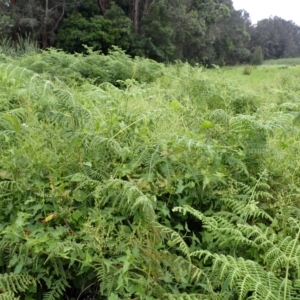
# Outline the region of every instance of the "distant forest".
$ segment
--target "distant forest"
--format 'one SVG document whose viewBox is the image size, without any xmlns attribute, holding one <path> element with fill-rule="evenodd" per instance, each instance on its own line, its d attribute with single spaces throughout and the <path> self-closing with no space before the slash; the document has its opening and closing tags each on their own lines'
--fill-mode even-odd
<svg viewBox="0 0 300 300">
<path fill-rule="evenodd" d="M 273 59 L 300 56 L 300 27 L 293 22 L 276 17 L 262 20 L 256 24 L 252 24 L 248 13 L 244 10 L 234 10 L 232 0 L 83 0 L 0 0 L 0 36 L 2 40 L 18 42 L 19 37 L 29 37 L 34 41 L 38 42 L 41 48 L 56 47 L 71 53 L 87 51 L 85 45 L 106 54 L 112 46 L 118 46 L 132 56 L 143 56 L 162 62 L 171 62 L 177 60 L 206 64 L 233 65 L 250 61 L 255 49 L 261 47 L 264 59 Z"/>
</svg>

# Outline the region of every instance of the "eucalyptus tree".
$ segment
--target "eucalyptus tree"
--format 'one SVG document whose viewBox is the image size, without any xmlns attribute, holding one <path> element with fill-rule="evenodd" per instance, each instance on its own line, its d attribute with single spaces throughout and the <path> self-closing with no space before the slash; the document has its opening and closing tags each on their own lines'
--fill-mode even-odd
<svg viewBox="0 0 300 300">
<path fill-rule="evenodd" d="M 287 21 L 278 17 L 273 18 L 265 19 L 258 22 L 255 27 L 251 27 L 250 32 L 251 36 L 250 49 L 253 51 L 257 46 L 261 46 L 262 48 L 265 59 L 272 59 L 288 57 L 296 57 L 300 55 L 300 27 L 291 21 Z"/>
</svg>

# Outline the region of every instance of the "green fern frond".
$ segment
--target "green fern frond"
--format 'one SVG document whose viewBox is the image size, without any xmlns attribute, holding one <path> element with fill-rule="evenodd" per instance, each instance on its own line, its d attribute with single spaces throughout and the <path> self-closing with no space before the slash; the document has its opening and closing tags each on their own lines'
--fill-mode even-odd
<svg viewBox="0 0 300 300">
<path fill-rule="evenodd" d="M 104 206 L 109 200 L 111 205 L 119 211 L 126 211 L 132 214 L 139 208 L 144 212 L 147 219 L 149 220 L 153 220 L 155 215 L 153 207 L 154 204 L 152 200 L 143 193 L 134 183 L 127 181 L 119 179 L 110 179 L 105 186 L 102 186 L 103 192 L 108 193 L 110 196 L 106 198 L 99 199 L 101 205 Z"/>
<path fill-rule="evenodd" d="M 56 280 L 52 282 L 52 284 L 50 288 L 50 291 L 45 293 L 43 297 L 43 300 L 55 300 L 62 299 L 62 295 L 63 296 L 65 291 L 68 286 L 67 282 L 62 279 L 58 280 Z"/>
<path fill-rule="evenodd" d="M 267 272 L 264 268 L 254 261 L 246 260 L 242 258 L 236 258 L 229 256 L 213 254 L 208 251 L 199 250 L 191 253 L 191 257 L 196 256 L 204 259 L 204 262 L 212 261 L 212 278 L 219 278 L 219 286 L 223 282 L 228 282 L 228 285 L 231 289 L 238 288 L 238 295 L 239 299 L 247 299 L 249 293 L 253 295 L 251 299 L 270 299 L 268 300 L 282 299 L 282 291 L 278 290 L 281 285 L 281 281 L 277 278 L 273 272 Z"/>
<path fill-rule="evenodd" d="M 14 293 L 10 292 L 3 292 L 5 293 L 0 293 L 0 300 L 17 300 L 21 298 L 15 296 Z"/>
<path fill-rule="evenodd" d="M 101 294 L 104 294 L 109 295 L 116 290 L 117 284 L 117 280 L 119 275 L 116 271 L 115 267 L 111 264 L 112 263 L 104 258 L 98 258 L 100 259 L 96 260 L 94 265 L 98 280 L 100 284 L 100 290 Z"/>
<path fill-rule="evenodd" d="M 218 110 L 213 110 L 210 115 L 210 119 L 211 118 L 213 122 L 219 123 L 224 125 L 228 125 L 229 119 L 230 121 L 230 117 L 224 110 L 220 109 L 216 109 Z"/>
<path fill-rule="evenodd" d="M 217 294 L 219 293 L 214 293 L 212 294 L 170 294 L 165 294 L 164 297 L 167 297 L 168 300 L 229 300 L 230 298 L 230 294 L 228 293 L 223 293 Z"/>
<path fill-rule="evenodd" d="M 0 290 L 4 292 L 11 292 L 15 293 L 22 292 L 26 291 L 29 287 L 36 284 L 35 279 L 31 276 L 27 274 L 26 274 L 25 274 L 3 273 L 5 274 L 0 274 Z"/>
<path fill-rule="evenodd" d="M 46 264 L 49 260 L 54 260 L 57 258 L 65 257 L 64 256 L 65 255 L 69 255 L 67 254 L 72 253 L 75 255 L 79 257 L 82 252 L 83 245 L 75 242 L 69 241 L 62 241 L 64 242 L 59 242 L 57 243 L 50 249 L 49 250 L 50 253 L 45 261 Z"/>
<path fill-rule="evenodd" d="M 169 246 L 173 247 L 176 245 L 178 245 L 178 250 L 180 250 L 186 257 L 190 257 L 189 256 L 190 251 L 188 246 L 182 237 L 175 231 L 169 228 L 158 223 L 154 223 L 154 226 L 158 229 L 160 230 L 160 234 L 162 238 L 162 239 L 166 239 L 170 242 L 168 242 Z"/>
<path fill-rule="evenodd" d="M 123 153 L 123 149 L 119 142 L 118 142 L 115 140 L 100 136 L 94 136 L 88 144 L 89 147 L 93 149 L 99 149 L 99 147 L 108 146 L 108 149 L 113 151 L 118 157 L 122 157 Z"/>
</svg>

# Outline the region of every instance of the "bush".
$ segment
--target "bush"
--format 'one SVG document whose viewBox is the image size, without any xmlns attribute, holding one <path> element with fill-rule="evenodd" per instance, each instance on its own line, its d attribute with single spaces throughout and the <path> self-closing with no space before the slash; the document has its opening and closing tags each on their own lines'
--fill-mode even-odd
<svg viewBox="0 0 300 300">
<path fill-rule="evenodd" d="M 251 75 L 252 71 L 252 67 L 250 65 L 246 65 L 243 70 L 243 75 Z"/>
</svg>

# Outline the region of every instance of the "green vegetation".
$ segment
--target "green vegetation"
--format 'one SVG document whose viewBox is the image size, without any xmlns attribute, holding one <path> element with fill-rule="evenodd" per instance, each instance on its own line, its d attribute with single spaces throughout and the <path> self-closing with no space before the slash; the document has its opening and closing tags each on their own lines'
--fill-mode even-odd
<svg viewBox="0 0 300 300">
<path fill-rule="evenodd" d="M 300 57 L 295 57 L 297 58 L 284 58 L 280 59 L 266 60 L 265 59 L 264 64 L 269 65 L 290 65 L 295 66 L 300 65 Z"/>
<path fill-rule="evenodd" d="M 251 62 L 253 65 L 257 65 L 257 66 L 262 64 L 264 59 L 262 48 L 261 46 L 256 46 L 251 58 Z"/>
<path fill-rule="evenodd" d="M 300 27 L 291 21 L 287 21 L 277 17 L 261 20 L 255 25 L 251 24 L 250 15 L 244 10 L 235 10 L 232 0 L 83 0 L 45 0 L 22 0 L 14 1 L 0 0 L 0 38 L 9 41 L 18 48 L 24 38 L 30 36 L 33 42 L 44 50 L 54 46 L 70 53 L 86 53 L 85 45 L 106 54 L 115 46 L 119 47 L 132 57 L 145 57 L 161 62 L 173 62 L 177 60 L 186 61 L 194 65 L 198 63 L 208 66 L 215 64 L 221 66 L 248 63 L 261 64 L 263 58 L 268 59 L 274 59 L 300 56 Z M 260 49 L 260 53 L 255 54 L 255 49 Z M 1 51 L 7 52 L 6 48 Z"/>
<path fill-rule="evenodd" d="M 245 65 L 243 71 L 243 75 L 251 75 L 252 71 L 252 67 L 249 65 Z"/>
<path fill-rule="evenodd" d="M 0 56 L 0 191 L 1 195 L 0 218 L 0 299 L 83 299 L 91 296 L 95 299 L 141 299 L 145 300 L 166 299 L 257 299 L 300 299 L 300 239 L 300 168 L 299 127 L 300 105 L 299 67 L 282 68 L 263 66 L 253 67 L 251 76 L 243 76 L 243 67 L 206 69 L 180 62 L 167 66 L 148 59 L 131 58 L 118 48 L 114 48 L 106 57 L 85 47 L 87 55 L 69 54 L 54 49 L 18 57 Z"/>
</svg>

